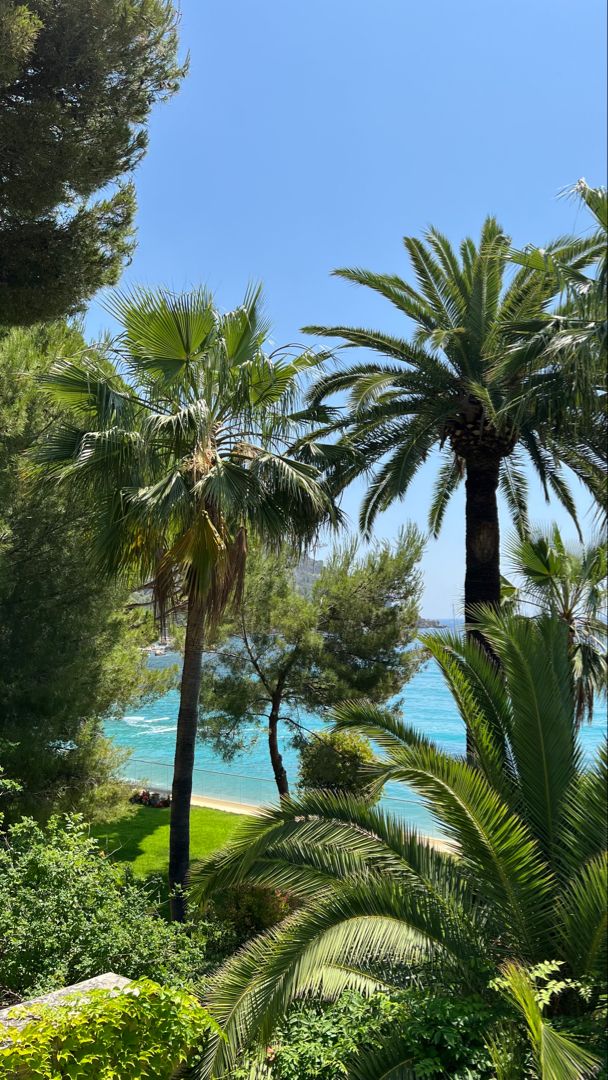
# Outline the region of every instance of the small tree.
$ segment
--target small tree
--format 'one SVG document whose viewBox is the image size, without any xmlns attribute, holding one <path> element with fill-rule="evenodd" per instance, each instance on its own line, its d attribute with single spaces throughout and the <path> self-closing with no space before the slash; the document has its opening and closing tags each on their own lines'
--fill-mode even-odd
<svg viewBox="0 0 608 1080">
<path fill-rule="evenodd" d="M 366 799 L 370 802 L 377 802 L 380 793 L 373 791 L 366 768 L 376 759 L 369 741 L 357 733 L 330 730 L 317 734 L 300 746 L 300 758 L 299 787 L 305 789 L 334 791 Z"/>
<path fill-rule="evenodd" d="M 421 584 L 418 566 L 424 542 L 419 532 L 412 526 L 401 532 L 394 546 L 382 542 L 360 557 L 355 541 L 336 549 L 314 583 L 309 595 L 303 595 L 296 583 L 297 564 L 293 556 L 256 554 L 250 561 L 243 598 L 236 615 L 224 623 L 212 663 L 206 669 L 202 683 L 200 737 L 210 740 L 227 761 L 252 741 L 247 729 L 266 727 L 273 774 L 281 796 L 289 793 L 288 779 L 279 746 L 280 723 L 289 723 L 297 741 L 303 737 L 298 715 L 299 708 L 322 713 L 346 698 L 367 698 L 382 703 L 397 693 L 418 666 L 419 654 L 406 648 L 415 640 Z"/>
</svg>

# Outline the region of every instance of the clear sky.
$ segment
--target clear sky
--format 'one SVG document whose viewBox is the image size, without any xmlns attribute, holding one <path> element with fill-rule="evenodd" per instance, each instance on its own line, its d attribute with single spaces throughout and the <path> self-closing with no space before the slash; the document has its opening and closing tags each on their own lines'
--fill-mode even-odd
<svg viewBox="0 0 608 1080">
<path fill-rule="evenodd" d="M 602 0 L 182 0 L 182 43 L 191 55 L 191 71 L 177 97 L 153 112 L 149 152 L 136 174 L 138 201 L 138 249 L 122 283 L 163 284 L 179 289 L 206 283 L 225 309 L 238 304 L 249 280 L 263 281 L 276 344 L 305 339 L 298 329 L 308 323 L 350 323 L 406 333 L 405 321 L 385 300 L 328 276 L 334 266 L 359 265 L 382 271 L 409 274 L 400 238 L 434 224 L 455 240 L 477 232 L 486 213 L 495 213 L 518 247 L 582 228 L 585 220 L 574 204 L 556 196 L 583 175 L 591 184 L 606 183 L 606 15 Z M 447 515 L 441 540 L 430 541 L 424 563 L 426 616 L 449 615 L 462 594 L 464 567 L 463 500 L 456 499 Z M 407 518 L 424 526 L 434 462 L 428 461 L 404 502 L 379 519 L 378 535 L 391 537 Z M 565 518 L 545 505 L 535 487 L 532 517 L 541 522 Z M 87 316 L 90 336 L 112 324 L 97 302 Z M 355 523 L 361 490 L 354 486 L 344 504 Z M 503 536 L 510 530 L 504 513 Z"/>
</svg>

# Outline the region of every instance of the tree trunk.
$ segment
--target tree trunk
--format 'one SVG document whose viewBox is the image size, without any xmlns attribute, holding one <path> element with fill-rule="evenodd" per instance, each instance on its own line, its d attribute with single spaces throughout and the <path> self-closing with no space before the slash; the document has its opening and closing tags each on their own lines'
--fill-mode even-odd
<svg viewBox="0 0 608 1080">
<path fill-rule="evenodd" d="M 489 457 L 485 460 L 468 461 L 466 471 L 466 567 L 464 597 L 464 608 L 468 634 L 475 639 L 493 656 L 492 651 L 481 633 L 475 629 L 476 617 L 474 609 L 479 603 L 498 607 L 500 600 L 500 575 L 499 530 L 497 493 L 499 480 L 500 458 Z M 470 761 L 474 755 L 471 741 L 467 730 L 467 757 Z"/>
<path fill-rule="evenodd" d="M 180 891 L 170 899 L 171 918 L 176 921 L 185 921 L 186 905 L 184 892 L 189 868 L 190 810 L 201 676 L 204 626 L 203 609 L 200 600 L 190 597 L 188 605 L 187 620 L 175 750 L 170 821 L 169 864 L 169 887 L 172 892 L 177 886 Z"/>
<path fill-rule="evenodd" d="M 281 692 L 273 694 L 271 710 L 268 720 L 268 740 L 270 757 L 277 787 L 280 796 L 289 795 L 289 790 L 287 774 L 283 762 L 282 756 L 279 750 L 278 743 L 278 733 L 279 713 L 281 701 Z"/>
</svg>

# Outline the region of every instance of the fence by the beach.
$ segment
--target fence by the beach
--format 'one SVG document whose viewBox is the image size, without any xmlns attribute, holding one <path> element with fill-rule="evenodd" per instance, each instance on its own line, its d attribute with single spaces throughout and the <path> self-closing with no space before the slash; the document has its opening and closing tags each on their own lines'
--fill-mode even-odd
<svg viewBox="0 0 608 1080">
<path fill-rule="evenodd" d="M 193 768 L 193 794 L 199 798 L 254 807 L 278 804 L 278 795 L 275 782 L 267 777 L 245 775 L 230 771 L 218 771 Z M 125 767 L 125 778 L 131 783 L 145 785 L 150 788 L 171 792 L 173 765 L 168 763 L 134 757 L 130 757 Z M 405 793 L 403 795 L 383 794 L 382 804 L 403 819 L 416 819 L 420 812 L 420 803 L 416 796 Z"/>
</svg>

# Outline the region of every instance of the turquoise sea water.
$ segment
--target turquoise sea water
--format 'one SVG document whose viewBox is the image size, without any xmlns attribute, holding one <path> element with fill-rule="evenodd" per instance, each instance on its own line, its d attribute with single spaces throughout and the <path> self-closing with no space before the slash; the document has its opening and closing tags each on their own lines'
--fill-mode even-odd
<svg viewBox="0 0 608 1080">
<path fill-rule="evenodd" d="M 118 745 L 132 749 L 132 756 L 124 770 L 130 779 L 145 780 L 154 786 L 170 788 L 179 698 L 178 690 L 172 690 L 163 697 L 138 711 L 106 723 L 106 732 Z M 193 789 L 195 794 L 253 805 L 276 801 L 276 793 L 264 733 L 260 732 L 253 747 L 226 764 L 206 743 L 197 745 Z M 434 661 L 429 661 L 415 676 L 400 695 L 406 721 L 420 730 L 450 753 L 462 754 L 465 746 L 463 726 L 452 698 Z M 439 831 L 431 816 L 414 793 L 408 791 L 401 785 L 387 785 L 384 806 L 429 835 L 437 835 Z M 606 733 L 606 703 L 599 703 L 593 724 L 584 726 L 581 735 L 585 753 L 591 755 Z M 297 754 L 289 744 L 289 735 L 283 733 L 281 747 L 290 781 L 295 783 L 297 772 Z M 162 657 L 151 656 L 150 666 L 160 667 L 179 662 L 179 656 L 168 654 Z M 298 720 L 312 731 L 324 723 L 318 717 L 302 712 Z"/>
</svg>

